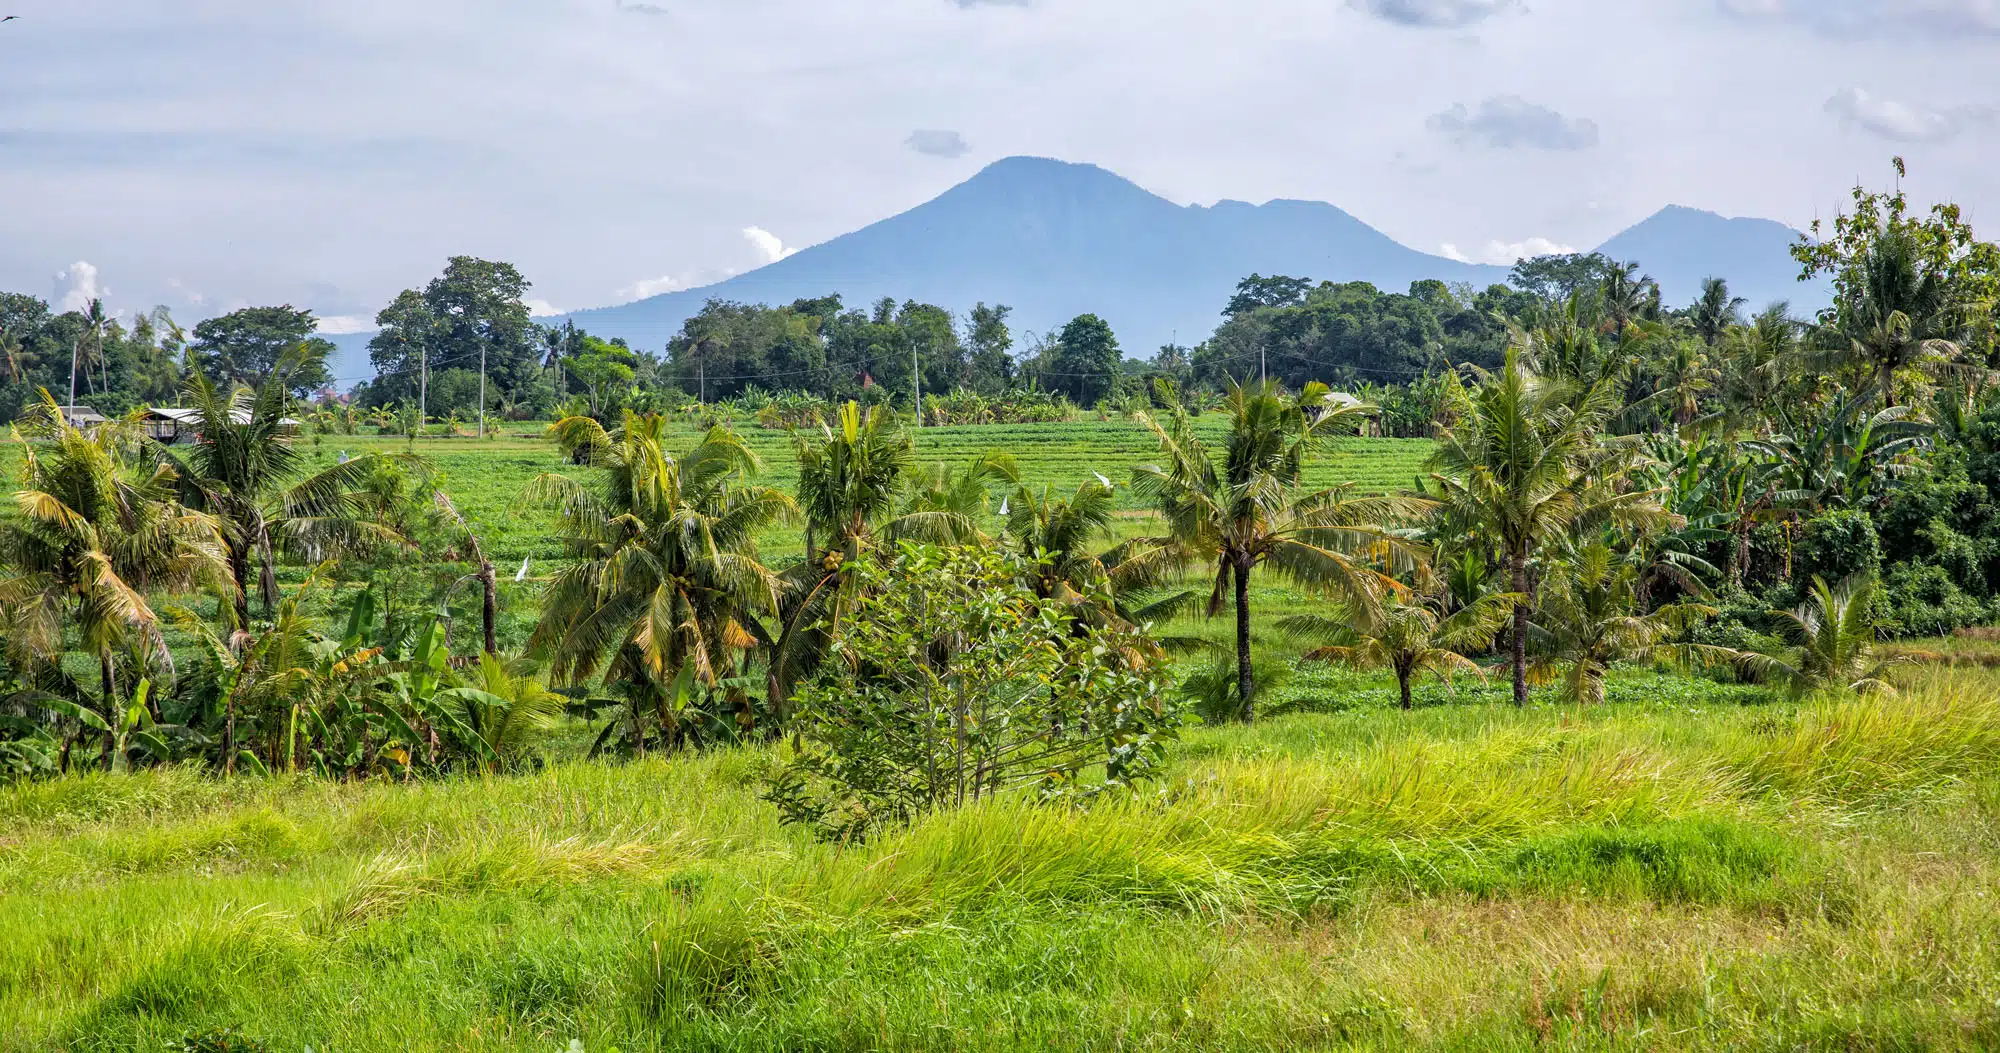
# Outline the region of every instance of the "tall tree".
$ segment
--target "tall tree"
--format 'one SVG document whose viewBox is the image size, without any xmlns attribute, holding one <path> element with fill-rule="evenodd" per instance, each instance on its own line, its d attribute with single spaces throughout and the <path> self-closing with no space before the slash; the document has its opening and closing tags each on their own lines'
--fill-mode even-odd
<svg viewBox="0 0 2000 1053">
<path fill-rule="evenodd" d="M 1711 348 L 1717 346 L 1729 330 L 1741 323 L 1741 311 L 1747 302 L 1744 298 L 1731 295 L 1726 280 L 1711 276 L 1703 282 L 1701 294 L 1688 312 L 1688 323 L 1698 337 Z"/>
<path fill-rule="evenodd" d="M 1140 542 L 1131 561 L 1136 567 L 1211 565 L 1215 576 L 1207 613 L 1215 617 L 1234 600 L 1239 693 L 1246 721 L 1254 718 L 1255 687 L 1251 656 L 1250 580 L 1255 569 L 1266 565 L 1303 587 L 1329 594 L 1359 610 L 1374 610 L 1384 595 L 1402 588 L 1387 571 L 1415 567 L 1421 553 L 1389 529 L 1417 507 L 1407 499 L 1356 497 L 1349 486 L 1310 490 L 1302 486 L 1304 465 L 1337 435 L 1348 434 L 1375 409 L 1364 404 L 1335 402 L 1325 385 L 1312 385 L 1295 398 L 1287 398 L 1275 384 L 1234 386 L 1225 403 L 1232 426 L 1220 461 L 1199 438 L 1186 412 L 1174 401 L 1164 422 L 1142 413 L 1140 419 L 1158 441 L 1163 463 L 1133 469 L 1133 488 L 1162 512 L 1168 533 Z"/>
<path fill-rule="evenodd" d="M 213 518 L 185 507 L 175 499 L 175 473 L 164 465 L 136 472 L 120 460 L 125 438 L 112 428 L 86 433 L 70 426 L 45 390 L 40 401 L 22 426 L 25 434 L 39 441 L 23 447 L 16 515 L 0 519 L 0 560 L 10 571 L 0 582 L 0 619 L 4 619 L 6 645 L 16 661 L 59 664 L 66 650 L 65 625 L 74 625 L 83 648 L 99 663 L 102 711 L 97 726 L 105 728 L 106 759 L 113 762 L 111 726 L 124 720 L 116 664 L 121 652 L 163 657 L 167 649 L 148 593 L 186 592 L 205 587 L 221 592 L 232 584 L 223 550 L 221 527 Z"/>
<path fill-rule="evenodd" d="M 1451 419 L 1432 458 L 1430 481 L 1447 521 L 1496 540 L 1510 575 L 1509 591 L 1517 595 L 1511 641 L 1515 704 L 1527 704 L 1527 644 L 1533 592 L 1529 565 L 1545 546 L 1608 522 L 1648 528 L 1670 519 L 1651 493 L 1622 487 L 1630 466 L 1629 455 L 1601 441 L 1603 425 L 1622 404 L 1622 389 L 1610 379 L 1583 386 L 1571 381 L 1547 380 L 1533 373 L 1518 348 L 1509 352 L 1502 370 L 1470 393 L 1453 384 L 1448 412 Z"/>
<path fill-rule="evenodd" d="M 712 429 L 684 451 L 671 451 L 665 443 L 672 425 L 663 417 L 626 412 L 621 425 L 611 432 L 589 417 L 570 417 L 553 428 L 567 447 L 588 448 L 598 476 L 590 484 L 554 474 L 536 478 L 526 494 L 556 513 L 566 553 L 574 562 L 556 573 L 529 648 L 551 656 L 551 673 L 560 682 L 580 684 L 601 672 L 625 683 L 631 698 L 636 746 L 643 750 L 650 719 L 672 733 L 676 683 L 713 684 L 734 674 L 741 655 L 755 645 L 756 614 L 776 612 L 781 579 L 758 559 L 756 531 L 793 513 L 795 505 L 784 493 L 748 482 L 760 463 L 739 436 L 724 428 Z"/>
<path fill-rule="evenodd" d="M 1065 326 L 1047 364 L 1046 383 L 1049 389 L 1062 392 L 1080 405 L 1092 406 L 1111 391 L 1122 364 L 1122 355 L 1112 330 L 1104 320 L 1093 314 L 1085 314 L 1074 319 Z"/>
<path fill-rule="evenodd" d="M 311 311 L 284 306 L 247 308 L 197 323 L 193 331 L 193 341 L 189 348 L 190 364 L 225 386 L 237 384 L 256 385 L 272 372 L 281 358 L 291 355 L 297 361 L 291 372 L 292 394 L 298 398 L 332 383 L 326 364 L 334 345 L 314 336 L 319 324 Z"/>
<path fill-rule="evenodd" d="M 969 346 L 971 383 L 975 390 L 988 395 L 998 394 L 1010 388 L 1014 382 L 1015 366 L 1012 356 L 1013 337 L 1007 321 L 1012 309 L 1005 305 L 989 306 L 982 302 L 975 306 L 968 318 L 967 342 Z"/>
</svg>

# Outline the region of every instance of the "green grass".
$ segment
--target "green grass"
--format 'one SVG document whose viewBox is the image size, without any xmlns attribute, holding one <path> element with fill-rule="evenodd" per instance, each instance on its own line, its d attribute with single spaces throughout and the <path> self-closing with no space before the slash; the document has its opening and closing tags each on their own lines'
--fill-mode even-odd
<svg viewBox="0 0 2000 1053">
<path fill-rule="evenodd" d="M 2000 1041 L 2000 694 L 1990 673 L 1926 674 L 1898 701 L 1743 705 L 1641 671 L 1621 674 L 1626 700 L 1587 711 L 1460 701 L 1405 714 L 1374 705 L 1191 733 L 1166 778 L 1135 797 L 1071 809 L 1004 801 L 935 817 L 861 847 L 828 846 L 781 827 L 756 790 L 775 753 L 751 749 L 617 766 L 562 762 L 533 775 L 413 785 L 212 779 L 178 770 L 20 785 L 0 798 L 0 1050 L 142 1050 L 211 1027 L 233 1026 L 280 1049 L 731 1049 L 1984 1049 Z"/>
</svg>

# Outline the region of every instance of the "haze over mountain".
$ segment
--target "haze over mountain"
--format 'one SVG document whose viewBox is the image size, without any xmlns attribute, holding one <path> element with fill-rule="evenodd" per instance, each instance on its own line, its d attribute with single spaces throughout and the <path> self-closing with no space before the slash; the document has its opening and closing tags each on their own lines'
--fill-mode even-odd
<svg viewBox="0 0 2000 1053">
<path fill-rule="evenodd" d="M 1509 268 L 1460 261 L 1411 249 L 1329 203 L 1284 200 L 1258 205 L 1226 200 L 1212 206 L 1178 206 L 1099 166 L 1016 156 L 994 163 L 969 180 L 916 208 L 716 284 L 568 315 L 578 326 L 605 338 L 621 337 L 636 347 L 660 350 L 710 298 L 777 305 L 836 292 L 861 309 L 883 297 L 933 303 L 963 314 L 978 302 L 1011 305 L 1016 339 L 1060 326 L 1078 313 L 1097 313 L 1110 323 L 1129 357 L 1147 357 L 1169 340 L 1192 346 L 1211 334 L 1236 283 L 1253 272 L 1342 281 L 1363 280 L 1392 292 L 1424 278 L 1484 285 L 1505 281 Z M 1675 205 L 1611 239 L 1600 250 L 1619 260 L 1635 260 L 1661 283 L 1668 304 L 1688 304 L 1708 275 L 1723 276 L 1754 308 L 1781 298 L 1806 311 L 1826 302 L 1823 288 L 1800 285 L 1787 249 L 1798 233 L 1772 220 L 1737 219 Z M 366 372 L 365 334 L 343 339 L 343 376 Z"/>
</svg>

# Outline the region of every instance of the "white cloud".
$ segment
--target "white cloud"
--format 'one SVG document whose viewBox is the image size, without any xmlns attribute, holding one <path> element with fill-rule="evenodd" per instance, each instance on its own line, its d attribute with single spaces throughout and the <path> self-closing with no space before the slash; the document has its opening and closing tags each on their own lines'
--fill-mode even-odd
<svg viewBox="0 0 2000 1053">
<path fill-rule="evenodd" d="M 963 156 L 970 151 L 970 146 L 960 132 L 946 129 L 920 129 L 911 133 L 904 142 L 908 147 L 918 153 L 936 157 L 955 158 Z"/>
<path fill-rule="evenodd" d="M 1403 25 L 1427 28 L 1461 28 L 1477 23 L 1518 5 L 1516 0 L 1350 0 L 1350 6 L 1391 22 Z"/>
<path fill-rule="evenodd" d="M 1717 6 L 1724 14 L 1743 19 L 1795 23 L 1835 36 L 1879 39 L 1895 36 L 1923 35 L 1949 39 L 2000 34 L 2000 0 L 1717 0 Z"/>
<path fill-rule="evenodd" d="M 1474 253 L 1467 253 L 1451 242 L 1441 245 L 1441 255 L 1459 262 L 1510 266 L 1519 260 L 1549 255 L 1566 255 L 1578 251 L 1575 247 L 1537 236 L 1513 243 L 1490 241 L 1481 249 Z"/>
<path fill-rule="evenodd" d="M 763 263 L 775 263 L 797 253 L 798 248 L 785 246 L 778 236 L 758 226 L 753 226 L 743 229 L 742 233 L 763 258 Z"/>
<path fill-rule="evenodd" d="M 531 317 L 546 317 L 560 315 L 566 313 L 563 309 L 555 306 L 546 300 L 530 298 L 523 301 L 529 312 Z"/>
<path fill-rule="evenodd" d="M 1825 105 L 1825 109 L 1850 127 L 1858 128 L 1887 139 L 1910 143 L 1940 142 L 1952 139 L 1970 127 L 1992 123 L 1997 115 L 1993 107 L 1973 105 L 1932 108 L 1878 96 L 1861 88 L 1851 87 L 1837 92 Z"/>
<path fill-rule="evenodd" d="M 100 277 L 98 267 L 86 261 L 76 261 L 55 275 L 57 305 L 60 311 L 81 311 L 86 309 L 91 301 L 108 297 L 110 290 L 100 285 Z"/>
<path fill-rule="evenodd" d="M 332 315 L 318 317 L 318 333 L 322 335 L 345 335 L 374 332 L 380 329 L 371 317 L 355 315 Z"/>
<path fill-rule="evenodd" d="M 1433 131 L 1443 134 L 1460 146 L 1481 145 L 1497 148 L 1530 148 L 1554 151 L 1578 151 L 1598 146 L 1599 130 L 1595 122 L 1586 118 L 1572 119 L 1549 107 L 1531 102 L 1517 95 L 1492 96 L 1482 102 L 1475 112 L 1461 103 L 1428 119 L 1427 126 Z"/>
</svg>

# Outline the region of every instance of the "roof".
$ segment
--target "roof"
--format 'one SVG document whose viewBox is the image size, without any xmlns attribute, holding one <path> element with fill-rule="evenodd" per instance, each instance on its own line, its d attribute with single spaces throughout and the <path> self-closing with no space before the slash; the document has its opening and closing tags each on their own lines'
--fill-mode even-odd
<svg viewBox="0 0 2000 1053">
<path fill-rule="evenodd" d="M 106 421 L 110 419 L 91 407 L 83 405 L 76 405 L 72 406 L 62 406 L 58 408 L 67 420 L 87 420 Z"/>
<path fill-rule="evenodd" d="M 200 411 L 191 408 L 171 407 L 148 407 L 148 416 L 172 421 L 178 424 L 198 424 Z M 252 418 L 248 411 L 236 408 L 231 414 L 234 421 L 239 424 L 248 424 Z M 301 422 L 293 418 L 287 417 L 279 419 L 281 425 L 301 426 Z"/>
</svg>

